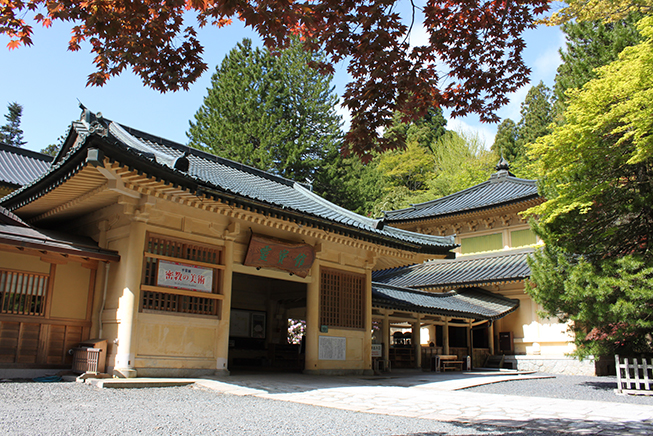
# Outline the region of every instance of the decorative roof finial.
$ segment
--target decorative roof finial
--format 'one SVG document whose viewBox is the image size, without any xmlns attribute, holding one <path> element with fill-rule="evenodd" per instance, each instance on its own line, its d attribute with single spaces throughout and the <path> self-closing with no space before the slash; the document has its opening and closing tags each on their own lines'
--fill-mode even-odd
<svg viewBox="0 0 653 436">
<path fill-rule="evenodd" d="M 501 170 L 509 171 L 510 166 L 508 162 L 502 155 L 499 162 L 498 163 L 495 168 L 498 171 L 503 171 Z"/>
</svg>

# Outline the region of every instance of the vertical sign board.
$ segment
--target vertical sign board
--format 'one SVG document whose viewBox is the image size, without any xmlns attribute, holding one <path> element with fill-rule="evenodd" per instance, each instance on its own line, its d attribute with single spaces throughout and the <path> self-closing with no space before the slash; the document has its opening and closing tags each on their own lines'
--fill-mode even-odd
<svg viewBox="0 0 653 436">
<path fill-rule="evenodd" d="M 318 360 L 346 360 L 346 337 L 339 337 L 319 336 L 319 351 Z"/>
<path fill-rule="evenodd" d="M 374 358 L 379 358 L 383 357 L 382 353 L 383 349 L 383 344 L 372 344 L 371 347 L 371 357 Z"/>
</svg>

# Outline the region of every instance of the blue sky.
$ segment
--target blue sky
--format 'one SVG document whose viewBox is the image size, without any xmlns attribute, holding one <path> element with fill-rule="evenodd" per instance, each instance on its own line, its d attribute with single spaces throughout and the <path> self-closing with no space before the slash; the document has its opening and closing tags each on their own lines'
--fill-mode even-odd
<svg viewBox="0 0 653 436">
<path fill-rule="evenodd" d="M 64 23 L 55 23 L 49 30 L 35 26 L 34 45 L 10 51 L 5 47 L 9 39 L 5 35 L 0 38 L 0 114 L 7 114 L 6 104 L 16 101 L 24 107 L 21 123 L 27 148 L 38 151 L 50 144 L 57 143 L 60 136 L 66 133 L 68 125 L 80 115 L 78 100 L 91 110 L 102 113 L 105 117 L 161 137 L 186 144 L 186 131 L 193 116 L 202 103 L 215 68 L 235 45 L 245 37 L 251 38 L 257 45 L 260 41 L 254 33 L 237 21 L 224 29 L 208 28 L 200 30 L 200 38 L 205 47 L 205 60 L 210 67 L 189 90 L 163 94 L 143 86 L 140 80 L 129 71 L 112 79 L 102 88 L 86 87 L 87 76 L 94 71 L 91 57 L 86 46 L 80 52 L 68 52 L 67 47 L 70 27 Z M 565 41 L 559 28 L 540 27 L 526 33 L 527 46 L 525 57 L 527 64 L 532 68 L 531 83 L 536 84 L 541 80 L 552 87 L 556 69 L 560 62 L 558 51 Z M 471 116 L 449 121 L 448 128 L 479 134 L 489 146 L 493 140 L 497 125 L 480 123 L 478 117 Z M 519 107 L 528 89 L 528 85 L 512 96 L 511 102 L 498 113 L 503 118 L 519 119 Z M 337 65 L 334 81 L 337 93 L 341 94 L 348 79 L 345 65 Z M 411 36 L 411 42 L 417 45 L 424 35 L 418 25 Z M 2 116 L 0 124 L 6 123 Z"/>
</svg>

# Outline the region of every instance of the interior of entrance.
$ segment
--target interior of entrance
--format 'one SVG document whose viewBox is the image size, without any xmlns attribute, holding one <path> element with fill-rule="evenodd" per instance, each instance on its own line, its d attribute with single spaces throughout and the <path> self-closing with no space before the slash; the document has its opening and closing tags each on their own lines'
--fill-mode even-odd
<svg viewBox="0 0 653 436">
<path fill-rule="evenodd" d="M 243 274 L 234 273 L 232 285 L 232 301 L 230 318 L 229 349 L 229 367 L 230 371 L 242 369 L 287 371 L 302 371 L 304 367 L 304 349 L 302 337 L 302 324 L 306 316 L 306 284 Z"/>
</svg>

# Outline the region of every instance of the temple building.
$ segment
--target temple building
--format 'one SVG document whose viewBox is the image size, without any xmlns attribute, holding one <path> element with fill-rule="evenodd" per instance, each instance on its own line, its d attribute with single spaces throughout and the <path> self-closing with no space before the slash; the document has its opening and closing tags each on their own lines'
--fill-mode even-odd
<svg viewBox="0 0 653 436">
<path fill-rule="evenodd" d="M 396 367 L 432 369 L 439 356 L 448 356 L 451 369 L 462 369 L 462 364 L 482 367 L 490 354 L 507 351 L 502 344 L 502 333 L 513 332 L 514 353 L 542 353 L 568 347 L 558 325 L 543 323 L 535 314 L 536 308 L 523 292 L 523 252 L 533 248 L 520 249 L 511 257 L 502 245 L 496 253 L 483 254 L 496 269 L 486 275 L 474 253 L 455 258 L 455 251 L 494 247 L 497 233 L 530 248 L 528 226 L 516 216 L 523 206 L 540 201 L 536 194 L 524 204 L 513 204 L 429 217 L 412 213 L 421 207 L 387 213 L 383 219 L 370 219 L 345 210 L 313 193 L 311 187 L 130 128 L 84 109 L 81 118 L 73 123 L 58 155 L 44 172 L 0 200 L 0 371 L 30 368 L 71 368 L 70 351 L 85 341 L 105 344 L 102 356 L 105 372 L 121 377 L 224 375 L 239 369 L 302 371 L 309 374 L 367 374 Z M 289 322 L 300 321 L 306 327 L 299 338 L 289 335 Z M 508 171 L 502 169 L 489 183 L 501 184 Z M 464 270 L 463 274 L 447 274 L 451 266 Z M 487 240 L 472 241 L 476 235 L 488 236 Z"/>
<path fill-rule="evenodd" d="M 374 272 L 373 279 L 376 283 L 435 293 L 461 292 L 466 289 L 481 290 L 519 302 L 518 307 L 506 316 L 474 326 L 473 334 L 468 338 L 459 332 L 454 340 L 457 347 L 467 348 L 474 344 L 478 354 L 501 355 L 505 366 L 520 369 L 573 374 L 594 374 L 594 363 L 588 361 L 580 362 L 566 355 L 574 350 L 573 341 L 566 324 L 540 317 L 538 313 L 541 309 L 525 292 L 524 280 L 530 276 L 530 269 L 527 263 L 528 256 L 540 242 L 520 213 L 545 201 L 537 192 L 536 181 L 517 178 L 510 172 L 508 163 L 502 158 L 489 180 L 448 196 L 399 210 L 385 212 L 383 221 L 395 227 L 428 235 L 451 236 L 458 245 L 455 259 L 437 259 L 414 265 Z M 450 338 L 448 345 L 439 340 L 434 341 L 437 347 L 452 346 Z M 442 333 L 435 333 L 438 339 L 442 337 Z"/>
</svg>

